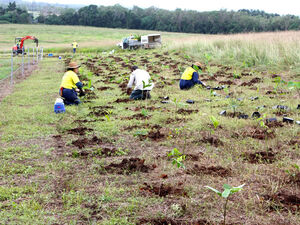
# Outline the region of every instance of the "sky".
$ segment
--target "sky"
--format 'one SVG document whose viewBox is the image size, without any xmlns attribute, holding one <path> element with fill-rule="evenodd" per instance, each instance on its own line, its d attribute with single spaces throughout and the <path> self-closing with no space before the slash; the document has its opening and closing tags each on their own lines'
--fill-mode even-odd
<svg viewBox="0 0 300 225">
<path fill-rule="evenodd" d="M 186 9 L 190 9 L 200 11 L 208 11 L 224 9 L 236 11 L 240 9 L 257 9 L 262 10 L 268 13 L 277 13 L 281 15 L 291 14 L 294 15 L 300 15 L 300 6 L 299 8 L 300 0 L 285 0 L 281 1 L 271 0 L 122 0 L 80 0 L 35 0 L 35 2 L 46 2 L 50 3 L 71 4 L 80 4 L 87 5 L 91 4 L 108 6 L 109 5 L 119 4 L 125 7 L 129 8 L 135 5 L 143 8 L 147 8 L 153 6 L 164 9 L 173 10 L 177 8 Z M 34 1 L 26 0 L 30 2 Z"/>
</svg>

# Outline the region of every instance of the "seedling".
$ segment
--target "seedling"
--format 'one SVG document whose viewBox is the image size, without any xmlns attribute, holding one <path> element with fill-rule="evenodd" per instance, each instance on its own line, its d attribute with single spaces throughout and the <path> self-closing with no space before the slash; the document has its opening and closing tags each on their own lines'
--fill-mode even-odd
<svg viewBox="0 0 300 225">
<path fill-rule="evenodd" d="M 181 168 L 185 169 L 185 167 L 183 163 L 183 160 L 184 162 L 186 156 L 180 152 L 179 151 L 177 148 L 175 148 L 166 156 L 171 157 L 172 157 L 172 164 L 177 166 L 178 168 L 182 167 Z"/>
<path fill-rule="evenodd" d="M 235 193 L 241 191 L 243 187 L 246 184 L 243 184 L 237 187 L 231 187 L 230 185 L 226 184 L 223 185 L 224 190 L 225 191 L 221 192 L 209 186 L 204 186 L 207 188 L 212 191 L 216 193 L 220 196 L 226 199 L 223 209 L 223 218 L 224 216 L 223 224 L 226 225 L 226 216 L 227 204 L 230 196 Z"/>
<path fill-rule="evenodd" d="M 210 116 L 210 119 L 213 124 L 214 128 L 217 129 L 217 127 L 218 127 L 220 123 L 214 116 Z"/>
<path fill-rule="evenodd" d="M 148 113 L 148 111 L 147 110 L 143 108 L 141 111 L 141 114 L 146 117 L 147 117 Z"/>
<path fill-rule="evenodd" d="M 241 74 L 236 71 L 234 71 L 233 74 L 234 79 L 240 79 L 241 78 Z"/>
</svg>

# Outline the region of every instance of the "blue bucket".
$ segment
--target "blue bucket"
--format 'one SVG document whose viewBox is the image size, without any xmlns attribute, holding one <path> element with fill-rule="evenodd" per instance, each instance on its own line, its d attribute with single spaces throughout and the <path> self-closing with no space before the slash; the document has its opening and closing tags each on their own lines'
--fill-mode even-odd
<svg viewBox="0 0 300 225">
<path fill-rule="evenodd" d="M 54 108 L 54 112 L 57 113 L 64 113 L 65 112 L 65 108 L 64 103 L 57 102 L 56 104 L 55 102 Z"/>
</svg>

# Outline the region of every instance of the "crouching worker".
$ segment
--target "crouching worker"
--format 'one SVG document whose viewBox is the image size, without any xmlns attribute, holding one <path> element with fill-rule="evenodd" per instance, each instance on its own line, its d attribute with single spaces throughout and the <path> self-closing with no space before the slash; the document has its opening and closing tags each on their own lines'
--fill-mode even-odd
<svg viewBox="0 0 300 225">
<path fill-rule="evenodd" d="M 70 62 L 66 72 L 63 77 L 62 80 L 59 93 L 62 98 L 63 96 L 64 102 L 67 105 L 77 105 L 81 103 L 77 95 L 77 91 L 80 93 L 79 96 L 84 96 L 85 94 L 82 88 L 84 86 L 83 85 L 80 81 L 77 75 L 79 66 L 76 62 Z"/>
<path fill-rule="evenodd" d="M 204 83 L 199 80 L 199 76 L 198 72 L 201 71 L 203 66 L 199 62 L 195 62 L 191 67 L 186 68 L 186 69 L 182 75 L 180 81 L 179 86 L 181 90 L 188 89 L 192 88 L 195 84 L 200 84 L 205 87 L 206 86 L 205 83 Z"/>
<path fill-rule="evenodd" d="M 147 71 L 139 69 L 138 68 L 137 66 L 132 66 L 131 68 L 131 72 L 130 79 L 127 86 L 127 93 L 129 93 L 130 92 L 133 85 L 134 83 L 135 87 L 134 90 L 131 92 L 130 99 L 137 100 L 143 99 L 141 100 L 150 99 L 151 97 L 150 92 L 154 86 L 154 85 L 151 81 L 151 79 L 149 74 Z"/>
</svg>

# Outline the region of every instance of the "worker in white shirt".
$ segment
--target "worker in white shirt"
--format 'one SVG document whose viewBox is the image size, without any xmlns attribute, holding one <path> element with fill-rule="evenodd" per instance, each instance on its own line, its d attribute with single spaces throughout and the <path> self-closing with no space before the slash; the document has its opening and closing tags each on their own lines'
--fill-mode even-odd
<svg viewBox="0 0 300 225">
<path fill-rule="evenodd" d="M 143 99 L 141 100 L 149 99 L 151 98 L 150 93 L 150 92 L 154 86 L 154 85 L 148 72 L 144 70 L 138 69 L 138 67 L 136 66 L 132 66 L 131 68 L 131 72 L 130 79 L 127 86 L 127 93 L 130 92 L 133 85 L 134 84 L 135 86 L 133 91 L 131 92 L 130 99 L 137 100 Z"/>
</svg>

